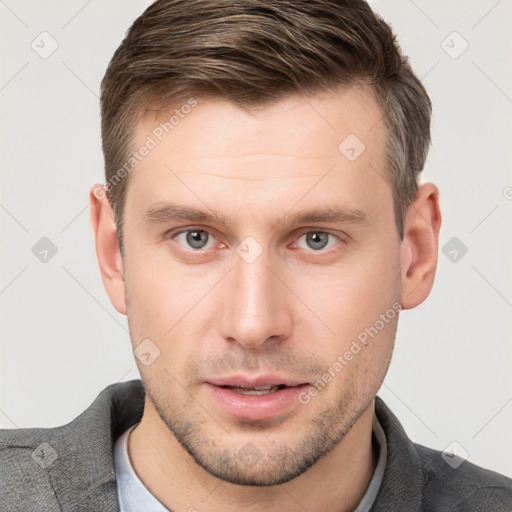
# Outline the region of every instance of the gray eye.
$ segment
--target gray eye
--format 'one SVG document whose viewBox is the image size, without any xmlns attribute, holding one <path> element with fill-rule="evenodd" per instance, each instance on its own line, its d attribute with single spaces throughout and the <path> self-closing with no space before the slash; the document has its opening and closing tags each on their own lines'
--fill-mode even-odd
<svg viewBox="0 0 512 512">
<path fill-rule="evenodd" d="M 329 240 L 329 233 L 321 232 L 311 232 L 306 234 L 306 242 L 310 248 L 317 250 L 325 248 Z"/>
<path fill-rule="evenodd" d="M 207 243 L 209 234 L 208 232 L 199 230 L 192 230 L 184 232 L 186 235 L 186 243 L 191 247 L 195 249 L 203 249 Z"/>
</svg>

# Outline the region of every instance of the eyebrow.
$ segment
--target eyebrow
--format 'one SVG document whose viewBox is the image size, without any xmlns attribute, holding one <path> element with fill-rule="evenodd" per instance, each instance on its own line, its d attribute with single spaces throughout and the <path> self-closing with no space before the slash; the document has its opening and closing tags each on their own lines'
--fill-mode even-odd
<svg viewBox="0 0 512 512">
<path fill-rule="evenodd" d="M 223 224 L 230 228 L 232 227 L 232 222 L 219 212 L 213 210 L 205 211 L 169 202 L 167 203 L 159 203 L 151 207 L 143 214 L 143 220 L 149 223 L 164 223 L 176 221 L 189 221 L 201 223 L 218 223 Z M 316 222 L 370 225 L 369 217 L 363 210 L 351 208 L 344 208 L 336 206 L 329 206 L 331 207 L 318 208 L 306 211 L 297 212 L 290 217 L 285 223 L 291 225 Z M 274 219 L 272 227 L 286 219 L 287 214 Z"/>
<path fill-rule="evenodd" d="M 370 224 L 369 217 L 364 211 L 357 209 L 350 209 L 333 206 L 331 207 L 296 213 L 292 216 L 290 222 L 291 224 L 310 223 L 316 222 L 339 223 Z"/>
<path fill-rule="evenodd" d="M 158 203 L 158 204 L 148 209 L 143 216 L 144 221 L 151 223 L 163 223 L 182 220 L 198 222 L 221 223 L 231 227 L 231 222 L 224 216 L 218 212 L 212 210 L 209 212 L 187 207 L 173 203 Z"/>
</svg>

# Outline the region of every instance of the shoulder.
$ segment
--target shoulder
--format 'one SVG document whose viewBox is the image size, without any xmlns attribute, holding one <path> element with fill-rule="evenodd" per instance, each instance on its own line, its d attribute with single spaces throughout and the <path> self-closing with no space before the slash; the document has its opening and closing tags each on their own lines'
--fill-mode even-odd
<svg viewBox="0 0 512 512">
<path fill-rule="evenodd" d="M 91 405 L 72 421 L 64 425 L 48 428 L 30 428 L 0 429 L 0 455 L 2 459 L 11 457 L 21 451 L 37 449 L 43 443 L 58 442 L 67 445 L 66 441 L 74 442 L 78 441 L 77 435 L 85 435 L 84 444 L 94 431 L 116 436 L 141 418 L 144 402 L 144 390 L 140 380 L 133 380 L 109 385 L 101 391 Z"/>
<path fill-rule="evenodd" d="M 504 475 L 484 468 L 455 456 L 414 443 L 416 449 L 422 461 L 423 483 L 423 503 L 428 506 L 435 507 L 431 510 L 444 510 L 443 505 L 450 505 L 446 510 L 479 510 L 512 511 L 512 480 Z"/>
<path fill-rule="evenodd" d="M 465 512 L 479 511 L 508 512 L 512 511 L 512 480 L 504 475 L 485 469 L 451 454 L 426 447 L 411 440 L 397 418 L 380 398 L 376 397 L 375 412 L 386 438 L 386 464 L 374 511 L 413 511 L 432 512 L 436 511 Z"/>
<path fill-rule="evenodd" d="M 51 481 L 50 474 L 47 470 L 55 461 L 59 455 L 55 440 L 59 438 L 62 427 L 54 428 L 8 429 L 0 430 L 0 488 L 1 501 L 9 505 L 8 510 L 18 511 L 21 503 L 26 510 L 30 509 L 35 510 L 44 506 L 48 510 L 58 510 L 58 505 Z"/>
<path fill-rule="evenodd" d="M 115 481 L 115 476 L 112 452 L 113 444 L 118 436 L 141 417 L 144 403 L 144 391 L 140 379 L 107 386 L 97 397 L 91 405 L 70 423 L 52 428 L 24 428 L 0 430 L 0 502 L 8 505 L 7 510 L 13 511 L 78 509 L 93 499 L 105 500 L 105 496 L 114 503 L 116 493 L 112 491 Z"/>
</svg>

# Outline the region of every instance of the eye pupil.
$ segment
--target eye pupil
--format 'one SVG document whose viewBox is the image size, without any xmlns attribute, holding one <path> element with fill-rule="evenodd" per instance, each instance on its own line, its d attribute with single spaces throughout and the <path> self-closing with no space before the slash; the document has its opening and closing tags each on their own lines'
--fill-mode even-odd
<svg viewBox="0 0 512 512">
<path fill-rule="evenodd" d="M 207 239 L 208 233 L 201 231 L 198 230 L 194 231 L 189 231 L 187 234 L 187 242 L 191 247 L 199 249 L 203 247 Z"/>
<path fill-rule="evenodd" d="M 328 233 L 317 232 L 307 233 L 307 239 L 308 243 L 312 248 L 317 249 L 321 249 L 325 247 L 327 245 L 328 241 Z"/>
</svg>

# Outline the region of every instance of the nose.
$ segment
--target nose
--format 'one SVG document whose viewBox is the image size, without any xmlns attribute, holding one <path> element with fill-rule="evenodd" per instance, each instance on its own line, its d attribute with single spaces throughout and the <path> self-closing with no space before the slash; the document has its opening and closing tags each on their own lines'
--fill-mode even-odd
<svg viewBox="0 0 512 512">
<path fill-rule="evenodd" d="M 265 251 L 254 261 L 249 263 L 240 258 L 235 259 L 234 268 L 229 274 L 224 284 L 221 319 L 221 336 L 228 341 L 235 342 L 246 348 L 260 348 L 268 339 L 269 343 L 285 339 L 290 336 L 293 325 L 292 306 L 292 295 L 278 276 L 279 272 L 275 269 L 271 268 Z"/>
</svg>

